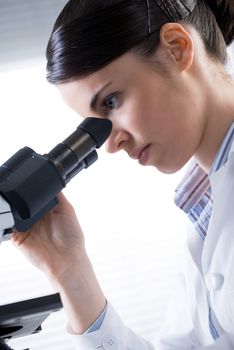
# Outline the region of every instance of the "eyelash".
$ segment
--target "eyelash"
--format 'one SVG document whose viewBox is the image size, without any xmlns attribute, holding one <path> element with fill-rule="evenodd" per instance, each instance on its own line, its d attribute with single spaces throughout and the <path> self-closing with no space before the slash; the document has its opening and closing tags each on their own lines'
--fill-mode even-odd
<svg viewBox="0 0 234 350">
<path fill-rule="evenodd" d="M 103 104 L 102 102 L 102 107 L 105 109 L 106 113 L 109 113 L 115 109 L 117 109 L 119 107 L 119 103 L 118 98 L 120 94 L 121 93 L 116 92 L 114 93 L 113 93 L 104 99 Z M 109 103 L 111 99 L 112 99 L 115 98 L 117 106 L 114 106 L 112 109 L 109 105 L 108 107 L 108 101 Z"/>
</svg>

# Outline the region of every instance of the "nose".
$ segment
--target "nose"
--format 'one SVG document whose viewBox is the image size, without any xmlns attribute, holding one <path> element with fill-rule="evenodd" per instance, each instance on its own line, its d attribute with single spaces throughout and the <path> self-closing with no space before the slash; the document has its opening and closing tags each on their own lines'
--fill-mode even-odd
<svg viewBox="0 0 234 350">
<path fill-rule="evenodd" d="M 129 142 L 130 136 L 127 132 L 122 130 L 116 131 L 113 129 L 110 136 L 109 137 L 106 142 L 106 148 L 107 152 L 111 153 L 115 153 L 121 150 L 126 150 L 128 142 Z"/>
</svg>

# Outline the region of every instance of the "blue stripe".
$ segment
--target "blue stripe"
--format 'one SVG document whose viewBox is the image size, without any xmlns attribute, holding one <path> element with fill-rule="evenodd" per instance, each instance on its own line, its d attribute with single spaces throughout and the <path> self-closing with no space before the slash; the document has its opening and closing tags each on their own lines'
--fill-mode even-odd
<svg viewBox="0 0 234 350">
<path fill-rule="evenodd" d="M 91 333 L 100 329 L 104 320 L 107 310 L 107 304 L 105 308 L 98 318 L 93 324 L 86 332 L 87 333 Z"/>
<path fill-rule="evenodd" d="M 209 174 L 211 174 L 218 170 L 219 170 L 220 167 L 227 162 L 228 157 L 232 143 L 234 136 L 234 123 L 233 123 L 227 133 L 219 150 L 216 157 L 214 162 L 213 163 Z"/>
<path fill-rule="evenodd" d="M 215 340 L 220 337 L 219 336 L 219 335 L 213 323 L 212 319 L 212 315 L 210 307 L 209 308 L 209 325 L 211 334 L 214 340 Z"/>
</svg>

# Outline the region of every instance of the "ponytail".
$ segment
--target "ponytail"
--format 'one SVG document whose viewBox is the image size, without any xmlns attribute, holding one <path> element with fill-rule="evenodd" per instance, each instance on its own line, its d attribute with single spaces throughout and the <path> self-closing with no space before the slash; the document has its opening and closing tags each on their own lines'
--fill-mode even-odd
<svg viewBox="0 0 234 350">
<path fill-rule="evenodd" d="M 196 6 L 190 15 L 185 19 L 184 23 L 189 24 L 195 27 L 195 28 L 201 36 L 205 45 L 208 54 L 216 61 L 226 64 L 228 55 L 227 54 L 227 46 L 233 42 L 234 38 L 234 0 L 197 0 Z"/>
<path fill-rule="evenodd" d="M 207 3 L 214 15 L 221 31 L 222 33 L 227 46 L 233 42 L 234 38 L 234 0 L 206 0 Z"/>
</svg>

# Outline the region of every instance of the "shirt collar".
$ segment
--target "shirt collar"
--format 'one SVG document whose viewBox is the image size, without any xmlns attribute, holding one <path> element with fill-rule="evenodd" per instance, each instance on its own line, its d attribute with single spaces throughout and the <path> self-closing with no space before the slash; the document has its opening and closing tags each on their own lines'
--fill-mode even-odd
<svg viewBox="0 0 234 350">
<path fill-rule="evenodd" d="M 175 191 L 175 195 L 174 200 L 176 205 L 180 208 L 187 214 L 199 201 L 206 193 L 209 190 L 210 186 L 209 176 L 221 168 L 227 161 L 231 146 L 234 140 L 234 123 L 232 123 L 217 153 L 209 174 L 206 173 L 198 164 L 194 159 L 192 159 L 184 176 Z"/>
</svg>

